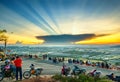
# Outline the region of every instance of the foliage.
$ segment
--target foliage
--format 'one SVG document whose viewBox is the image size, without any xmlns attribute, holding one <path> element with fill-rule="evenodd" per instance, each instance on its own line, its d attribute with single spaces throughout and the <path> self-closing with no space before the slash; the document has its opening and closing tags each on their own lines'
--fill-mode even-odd
<svg viewBox="0 0 120 82">
<path fill-rule="evenodd" d="M 0 41 L 6 41 L 8 37 L 7 36 L 5 33 L 8 31 L 4 30 L 0 30 Z"/>
<path fill-rule="evenodd" d="M 4 30 L 0 30 L 0 33 L 6 33 L 8 31 Z"/>
<path fill-rule="evenodd" d="M 81 75 L 72 77 L 71 75 L 71 77 L 67 77 L 60 75 L 56 74 L 58 75 L 53 75 L 55 76 L 51 77 L 57 81 L 64 82 L 112 82 L 112 81 L 106 78 L 98 78 L 90 77 L 86 75 Z"/>
</svg>

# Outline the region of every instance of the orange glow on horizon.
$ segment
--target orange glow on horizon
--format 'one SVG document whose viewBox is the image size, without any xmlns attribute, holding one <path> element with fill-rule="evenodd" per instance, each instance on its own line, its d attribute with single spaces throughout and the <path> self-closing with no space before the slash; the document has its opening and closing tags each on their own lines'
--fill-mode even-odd
<svg viewBox="0 0 120 82">
<path fill-rule="evenodd" d="M 120 44 L 120 33 L 116 33 L 118 34 L 107 35 L 107 36 L 96 37 L 92 39 L 86 40 L 75 42 L 75 44 Z"/>
<path fill-rule="evenodd" d="M 120 44 L 120 33 L 115 33 L 117 34 L 113 34 L 104 36 L 96 37 L 89 39 L 84 40 L 70 43 L 73 44 Z M 21 42 L 21 44 L 42 44 L 46 41 L 42 39 L 38 40 L 37 38 L 30 36 L 32 37 L 28 36 L 22 36 L 13 34 L 9 34 L 7 42 L 7 44 L 16 44 L 17 41 Z M 0 43 L 4 44 L 2 43 L 5 43 L 1 41 Z"/>
<path fill-rule="evenodd" d="M 44 40 L 43 39 L 39 40 L 34 37 L 24 36 L 17 35 L 11 34 L 13 35 L 10 35 L 8 39 L 7 44 L 16 44 L 17 41 L 21 42 L 21 44 L 43 44 L 44 42 Z"/>
</svg>

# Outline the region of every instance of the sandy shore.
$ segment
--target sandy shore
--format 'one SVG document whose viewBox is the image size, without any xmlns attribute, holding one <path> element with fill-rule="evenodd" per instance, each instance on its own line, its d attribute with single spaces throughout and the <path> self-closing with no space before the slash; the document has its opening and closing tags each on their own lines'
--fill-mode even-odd
<svg viewBox="0 0 120 82">
<path fill-rule="evenodd" d="M 52 61 L 44 60 L 43 62 L 43 60 L 29 59 L 23 59 L 23 65 L 22 70 L 23 68 L 23 72 L 29 70 L 30 68 L 29 69 L 30 64 L 34 64 L 35 66 L 35 68 L 43 68 L 43 70 L 41 76 L 42 77 L 46 76 L 47 77 L 51 76 L 55 74 L 60 74 L 61 72 L 61 70 L 63 63 L 61 63 L 53 64 Z M 120 75 L 120 70 L 110 70 L 101 68 L 97 68 L 97 70 L 102 72 L 102 76 L 106 76 L 104 75 L 109 74 L 113 72 L 114 73 L 116 74 L 114 75 Z M 86 66 L 82 65 L 82 66 L 78 64 L 75 65 L 77 65 L 81 68 L 85 68 L 87 71 L 87 73 L 94 69 L 96 69 L 96 67 Z M 13 80 L 6 78 L 5 77 L 3 81 L 0 82 L 11 82 L 15 81 L 15 79 Z M 74 64 L 70 64 L 66 63 L 66 65 L 72 68 Z"/>
</svg>

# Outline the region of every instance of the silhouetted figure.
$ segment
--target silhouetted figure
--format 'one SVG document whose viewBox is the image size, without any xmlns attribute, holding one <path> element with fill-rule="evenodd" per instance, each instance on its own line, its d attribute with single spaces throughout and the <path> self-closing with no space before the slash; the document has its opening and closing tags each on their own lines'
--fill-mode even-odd
<svg viewBox="0 0 120 82">
<path fill-rule="evenodd" d="M 102 61 L 101 65 L 103 69 L 104 67 L 104 63 Z"/>
<path fill-rule="evenodd" d="M 107 62 L 106 64 L 106 68 L 109 69 L 109 66 Z"/>
</svg>

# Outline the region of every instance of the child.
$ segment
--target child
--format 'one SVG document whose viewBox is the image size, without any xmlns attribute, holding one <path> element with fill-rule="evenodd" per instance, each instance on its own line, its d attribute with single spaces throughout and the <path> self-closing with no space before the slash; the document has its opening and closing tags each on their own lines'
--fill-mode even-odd
<svg viewBox="0 0 120 82">
<path fill-rule="evenodd" d="M 9 64 L 5 66 L 5 71 L 8 71 L 10 69 L 10 65 Z"/>
<path fill-rule="evenodd" d="M 10 60 L 8 59 L 6 60 L 5 61 L 5 71 L 8 71 L 10 68 Z"/>
</svg>

